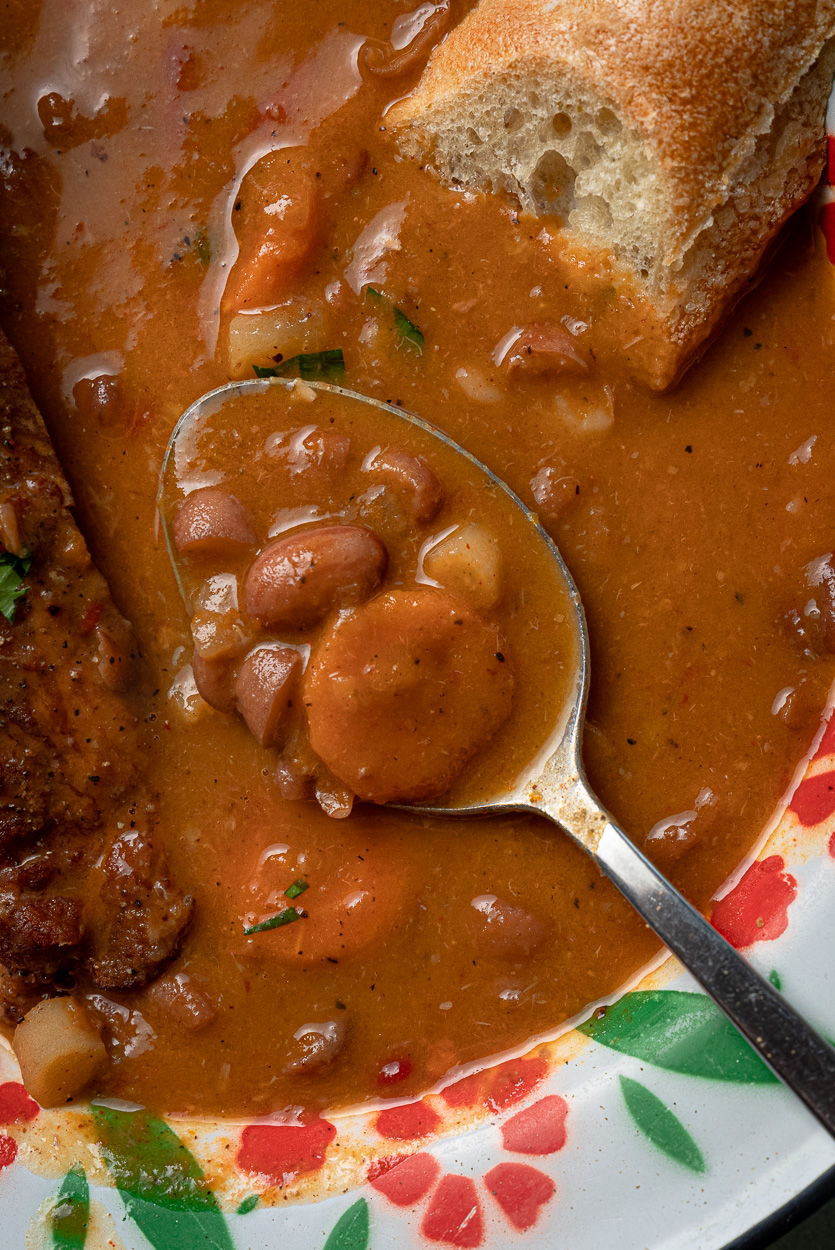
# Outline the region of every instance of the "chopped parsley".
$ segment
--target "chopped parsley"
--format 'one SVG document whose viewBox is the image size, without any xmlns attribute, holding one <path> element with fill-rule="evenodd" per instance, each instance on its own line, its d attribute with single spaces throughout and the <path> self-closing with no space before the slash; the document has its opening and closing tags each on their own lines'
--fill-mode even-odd
<svg viewBox="0 0 835 1250">
<path fill-rule="evenodd" d="M 14 621 L 16 603 L 25 595 L 28 588 L 21 585 L 32 564 L 32 553 L 25 553 L 22 557 L 7 551 L 0 554 L 0 611 L 10 624 Z"/>
<path fill-rule="evenodd" d="M 330 382 L 339 381 L 344 377 L 345 368 L 342 348 L 336 348 L 314 353 L 299 354 L 279 363 L 273 367 L 253 366 L 256 376 L 260 378 L 287 376 L 298 372 L 298 376 L 304 380 L 317 380 Z"/>
<path fill-rule="evenodd" d="M 401 346 L 405 344 L 422 355 L 425 342 L 425 337 L 421 331 L 400 308 L 379 291 L 368 285 L 366 292 L 369 298 L 374 302 L 385 306 L 391 309 L 395 325 L 400 336 L 399 345 Z"/>
<path fill-rule="evenodd" d="M 394 320 L 401 337 L 401 341 L 409 344 L 422 354 L 425 341 L 424 336 L 420 330 L 405 314 L 400 308 L 394 306 Z"/>
<path fill-rule="evenodd" d="M 285 896 L 292 900 L 296 898 L 309 888 L 308 883 L 302 879 L 298 879 L 291 884 L 284 892 Z"/>
<path fill-rule="evenodd" d="M 302 918 L 303 913 L 292 907 L 288 907 L 266 920 L 253 926 L 244 929 L 244 936 L 250 936 L 262 932 L 271 930 L 289 924 Z"/>
</svg>

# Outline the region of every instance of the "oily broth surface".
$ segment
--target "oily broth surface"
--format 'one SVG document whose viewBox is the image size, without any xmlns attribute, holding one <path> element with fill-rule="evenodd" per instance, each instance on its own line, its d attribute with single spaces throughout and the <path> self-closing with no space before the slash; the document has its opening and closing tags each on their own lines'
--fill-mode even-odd
<svg viewBox="0 0 835 1250">
<path fill-rule="evenodd" d="M 299 1105 L 345 1105 L 373 1095 L 414 1095 L 456 1064 L 488 1057 L 552 1027 L 621 984 L 655 949 L 646 931 L 578 850 L 536 821 L 435 822 L 364 810 L 351 826 L 396 861 L 403 903 L 387 940 L 346 963 L 312 970 L 241 955 L 230 883 L 274 843 L 336 863 L 358 853 L 345 831 L 307 805 L 282 804 L 244 728 L 210 712 L 194 727 L 181 721 L 165 694 L 188 649 L 187 622 L 155 523 L 154 498 L 162 451 L 177 417 L 199 394 L 227 380 L 218 301 L 236 246 L 232 221 L 240 178 L 260 153 L 307 143 L 324 165 L 339 152 L 369 151 L 365 173 L 326 213 L 323 248 L 297 289 L 320 302 L 334 282 L 329 346 L 342 346 L 350 388 L 402 404 L 448 431 L 530 502 L 530 478 L 542 464 L 578 478 L 577 505 L 551 527 L 583 594 L 590 625 L 593 675 L 586 757 L 592 784 L 639 842 L 650 826 L 712 792 L 696 823 L 698 842 L 664 871 L 702 907 L 749 849 L 809 743 L 833 671 L 830 660 L 810 661 L 776 624 L 799 568 L 831 547 L 835 476 L 827 397 L 833 362 L 831 276 L 806 219 L 700 365 L 668 396 L 646 392 L 610 349 L 612 295 L 563 259 L 555 227 L 520 216 L 508 201 L 455 195 L 397 155 L 384 128 L 383 108 L 415 79 L 381 82 L 357 68 L 363 37 L 387 38 L 402 4 L 322 3 L 310 11 L 264 3 L 132 6 L 128 40 L 122 18 L 94 0 L 79 9 L 46 0 L 7 34 L 3 143 L 12 153 L 3 182 L 4 325 L 20 351 L 76 495 L 81 526 L 120 604 L 136 623 L 160 690 L 148 720 L 158 734 L 154 764 L 176 877 L 198 900 L 197 920 L 178 965 L 215 989 L 220 1022 L 190 1040 L 175 1031 L 138 995 L 117 996 L 150 1021 L 156 1037 L 113 1065 L 107 1092 L 169 1109 L 235 1113 Z M 426 335 L 421 357 L 361 337 L 370 310 L 344 279 L 354 242 L 375 215 L 393 204 L 404 207 L 398 240 L 377 280 Z M 583 323 L 599 364 L 584 383 L 507 379 L 491 357 L 512 326 L 564 318 Z M 553 924 L 553 944 L 521 969 L 474 954 L 465 923 L 472 898 L 486 892 L 513 900 Z M 343 1061 L 316 1081 L 281 1074 L 282 1045 L 299 1025 L 339 1010 L 352 1020 Z M 46 127 L 34 104 L 56 89 L 92 118 L 105 94 L 125 103 L 98 132 Z M 116 411 L 96 414 L 73 402 L 77 379 L 103 368 L 120 379 Z M 808 714 L 792 724 L 771 713 L 777 692 L 803 683 Z M 408 1057 L 412 1075 L 392 1089 L 376 1084 L 381 1064 Z M 208 265 L 193 242 L 199 231 L 211 241 Z M 814 434 L 809 460 L 789 459 Z"/>
<path fill-rule="evenodd" d="M 577 696 L 580 643 L 572 600 L 558 564 L 527 516 L 493 480 L 427 431 L 373 405 L 362 405 L 348 397 L 302 385 L 288 391 L 279 383 L 259 392 L 231 393 L 212 401 L 191 428 L 176 441 L 159 506 L 170 527 L 177 508 L 191 491 L 212 484 L 233 492 L 252 518 L 260 545 L 299 526 L 299 512 L 326 523 L 366 524 L 383 540 L 389 555 L 385 587 L 429 584 L 422 557 L 455 527 L 475 522 L 496 539 L 501 553 L 501 599 L 487 614 L 506 638 L 515 687 L 510 717 L 457 778 L 440 803 L 469 804 L 503 797 L 529 772 L 529 766 L 558 743 Z M 443 503 L 430 523 L 414 524 L 364 469 L 365 460 L 381 448 L 422 459 L 434 472 L 444 491 Z M 294 477 L 282 473 L 271 447 L 285 435 L 304 429 L 350 439 L 351 454 L 335 485 L 306 491 L 302 508 Z M 204 579 L 218 573 L 232 572 L 242 589 L 252 552 L 236 559 L 181 555 L 172 550 L 187 604 L 191 607 Z M 319 629 L 275 632 L 270 636 L 299 646 L 315 642 Z"/>
</svg>

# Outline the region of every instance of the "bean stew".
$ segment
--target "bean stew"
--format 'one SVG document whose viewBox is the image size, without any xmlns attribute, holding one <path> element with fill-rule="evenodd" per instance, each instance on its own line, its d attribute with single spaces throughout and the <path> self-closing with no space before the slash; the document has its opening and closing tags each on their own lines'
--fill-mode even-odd
<svg viewBox="0 0 835 1250">
<path fill-rule="evenodd" d="M 50 826 L 50 836 L 75 849 L 95 803 L 112 839 L 83 882 L 67 851 L 67 944 L 36 963 L 8 943 L 1 1018 L 46 1102 L 95 1093 L 174 1112 L 252 1116 L 413 1098 L 561 1029 L 634 978 L 658 952 L 654 938 L 581 852 L 536 817 L 446 818 L 396 811 L 394 804 L 473 794 L 517 775 L 570 693 L 575 651 L 565 609 L 526 519 L 474 468 L 464 471 L 431 432 L 396 421 L 384 406 L 362 420 L 323 381 L 412 412 L 457 441 L 514 490 L 557 542 L 584 598 L 591 638 L 592 684 L 584 752 L 591 784 L 608 808 L 689 899 L 704 910 L 759 837 L 813 739 L 835 670 L 835 449 L 830 416 L 835 337 L 832 273 L 811 212 L 800 214 L 759 287 L 739 305 L 720 338 L 673 392 L 656 394 L 639 380 L 652 335 L 602 266 L 577 266 L 558 218 L 527 216 L 508 195 L 450 191 L 401 153 L 386 129 L 386 110 L 415 85 L 433 45 L 472 5 L 328 0 L 305 6 L 268 0 L 135 0 L 128 14 L 98 0 L 13 5 L 0 32 L 5 79 L 0 129 L 0 322 L 20 355 L 74 495 L 75 517 L 136 641 L 129 646 L 110 616 L 80 618 L 102 649 L 84 704 L 117 727 L 78 741 L 86 805 L 72 830 Z M 2 555 L 26 590 L 14 620 L 0 619 L 4 649 L 38 603 L 45 607 L 36 663 L 66 676 L 70 662 L 43 549 L 27 574 L 6 493 L 0 501 Z M 26 839 L 0 842 L 0 944 L 21 900 L 35 910 L 53 886 L 35 874 Z M 160 521 L 156 492 L 169 435 L 190 404 L 231 380 L 253 379 L 252 391 L 216 401 L 167 466 Z M 97 750 L 114 774 L 141 778 L 143 801 L 128 818 L 111 810 L 112 773 L 87 761 Z M 42 1045 L 45 1030 L 62 1037 L 77 1079 L 63 1084 Z M 143 886 L 138 907 L 118 893 L 127 873 Z M 65 762 L 42 786 L 64 797 Z M 139 968 L 137 933 L 153 957 Z"/>
</svg>

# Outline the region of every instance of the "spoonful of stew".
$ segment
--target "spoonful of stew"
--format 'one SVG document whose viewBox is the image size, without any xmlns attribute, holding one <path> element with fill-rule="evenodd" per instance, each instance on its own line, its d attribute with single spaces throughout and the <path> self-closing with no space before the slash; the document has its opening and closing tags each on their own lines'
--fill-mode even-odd
<svg viewBox="0 0 835 1250">
<path fill-rule="evenodd" d="M 190 679 L 200 696 L 221 713 L 240 718 L 268 754 L 283 798 L 314 801 L 333 819 L 349 817 L 355 801 L 398 805 L 435 815 L 535 812 L 557 825 L 585 850 L 708 992 L 767 1063 L 835 1136 L 835 1052 L 676 890 L 627 837 L 589 788 L 580 753 L 590 671 L 588 635 L 580 597 L 556 546 L 518 497 L 475 458 L 425 421 L 395 407 L 316 381 L 268 378 L 228 384 L 202 397 L 182 416 L 169 441 L 161 476 L 159 508 L 171 561 L 190 618 L 194 645 Z M 289 906 L 276 916 L 249 918 L 245 936 L 298 919 L 304 912 Z"/>
</svg>

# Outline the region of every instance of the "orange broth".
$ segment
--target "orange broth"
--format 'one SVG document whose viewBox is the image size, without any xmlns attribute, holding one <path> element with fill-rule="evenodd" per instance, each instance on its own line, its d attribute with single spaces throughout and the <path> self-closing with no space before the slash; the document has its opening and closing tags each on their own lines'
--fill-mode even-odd
<svg viewBox="0 0 835 1250">
<path fill-rule="evenodd" d="M 655 940 L 584 855 L 545 823 L 530 818 L 444 822 L 361 805 L 344 823 L 330 820 L 313 804 L 282 800 L 270 756 L 238 721 L 205 707 L 189 718 L 169 692 L 191 651 L 189 624 L 159 531 L 155 502 L 162 453 L 177 418 L 199 395 L 244 370 L 228 353 L 230 272 L 258 229 L 259 169 L 283 195 L 277 150 L 316 187 L 312 249 L 286 279 L 282 297 L 318 311 L 324 348 L 343 349 L 346 387 L 408 408 L 451 434 L 534 507 L 531 482 L 544 470 L 572 485 L 538 507 L 581 589 L 591 627 L 593 680 L 585 752 L 591 784 L 640 845 L 657 821 L 699 807 L 685 851 L 658 838 L 650 848 L 676 885 L 703 909 L 755 841 L 813 736 L 835 667 L 826 649 L 806 647 L 782 622 L 788 608 L 803 605 L 802 568 L 834 546 L 835 446 L 829 433 L 833 343 L 832 277 L 809 216 L 802 217 L 759 288 L 739 307 L 719 340 L 672 394 L 653 394 L 637 381 L 624 344 L 640 330 L 627 298 L 565 257 L 557 222 L 527 218 L 507 199 L 450 192 L 398 152 L 385 127 L 385 108 L 414 85 L 428 51 L 397 78 L 370 73 L 360 52 L 369 39 L 388 43 L 408 9 L 394 0 L 305 6 L 261 0 L 153 4 L 137 0 L 128 16 L 97 0 L 13 5 L 5 32 L 2 122 L 2 322 L 20 354 L 75 494 L 79 523 L 120 607 L 135 624 L 158 690 L 146 712 L 169 860 L 179 883 L 197 898 L 196 921 L 174 966 L 205 987 L 219 1016 L 201 1032 L 185 1033 L 141 992 L 110 995 L 133 1013 L 127 1034 L 109 1036 L 112 1063 L 98 1091 L 176 1112 L 245 1114 L 415 1096 L 462 1065 L 480 1063 L 551 1031 L 624 983 L 656 952 Z M 240 943 L 244 893 L 267 849 L 290 881 L 300 870 L 352 888 L 369 879 L 382 901 L 361 943 L 339 962 L 294 963 L 278 956 L 292 933 L 275 932 L 255 959 Z M 555 378 L 507 371 L 494 358 L 508 331 L 534 322 L 570 325 L 593 364 L 588 374 Z M 548 925 L 549 940 L 521 960 L 483 946 L 472 928 L 473 899 L 489 894 L 510 901 Z M 287 1070 L 296 1029 L 338 1013 L 350 1022 L 340 1055 L 316 1076 Z M 366 287 L 380 290 L 424 335 L 422 352 L 399 339 Z M 365 266 L 356 240 L 381 212 L 394 241 Z M 792 455 L 815 435 L 809 457 Z"/>
</svg>

